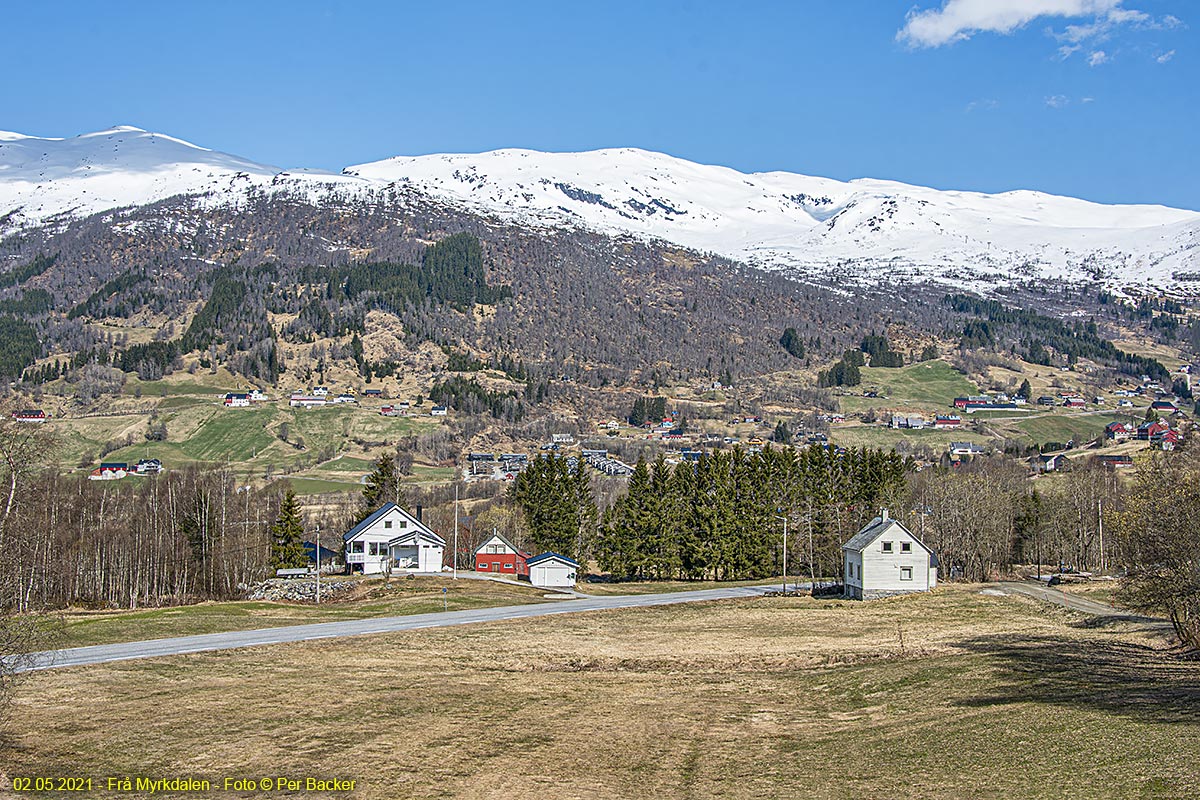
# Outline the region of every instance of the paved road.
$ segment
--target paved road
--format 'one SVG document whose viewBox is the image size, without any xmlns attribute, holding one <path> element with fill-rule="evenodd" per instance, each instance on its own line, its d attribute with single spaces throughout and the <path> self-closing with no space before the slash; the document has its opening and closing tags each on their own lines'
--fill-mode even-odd
<svg viewBox="0 0 1200 800">
<path fill-rule="evenodd" d="M 998 590 L 1006 594 L 1018 594 L 1059 605 L 1087 614 L 1098 616 L 1114 616 L 1134 620 L 1159 623 L 1163 620 L 1137 615 L 1129 611 L 1110 606 L 1082 596 L 1070 594 L 1039 583 L 1023 582 L 1001 582 L 996 585 Z"/>
<path fill-rule="evenodd" d="M 358 636 L 426 628 L 443 627 L 560 614 L 612 609 L 657 606 L 735 598 L 758 597 L 778 587 L 772 586 L 735 587 L 672 593 L 579 598 L 546 603 L 426 614 L 332 622 L 73 648 L 34 653 L 18 670 L 30 671 L 172 655 L 352 636 Z"/>
</svg>

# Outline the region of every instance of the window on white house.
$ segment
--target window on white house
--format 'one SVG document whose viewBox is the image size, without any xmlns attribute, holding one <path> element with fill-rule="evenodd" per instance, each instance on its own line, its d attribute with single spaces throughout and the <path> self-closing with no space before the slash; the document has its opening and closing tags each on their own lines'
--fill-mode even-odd
<svg viewBox="0 0 1200 800">
<path fill-rule="evenodd" d="M 902 567 L 900 571 L 900 580 L 905 581 L 912 581 L 912 567 Z"/>
<path fill-rule="evenodd" d="M 360 554 L 364 552 L 363 542 L 358 541 L 356 542 L 352 542 L 350 546 L 350 553 L 358 553 Z"/>
<path fill-rule="evenodd" d="M 911 553 L 912 549 L 912 542 L 901 542 L 900 549 L 901 553 Z"/>
<path fill-rule="evenodd" d="M 891 553 L 893 549 L 893 543 L 889 541 L 886 541 L 881 543 L 882 552 L 887 553 Z"/>
<path fill-rule="evenodd" d="M 392 527 L 392 521 L 388 520 L 384 522 L 384 528 L 387 529 L 391 529 Z"/>
</svg>

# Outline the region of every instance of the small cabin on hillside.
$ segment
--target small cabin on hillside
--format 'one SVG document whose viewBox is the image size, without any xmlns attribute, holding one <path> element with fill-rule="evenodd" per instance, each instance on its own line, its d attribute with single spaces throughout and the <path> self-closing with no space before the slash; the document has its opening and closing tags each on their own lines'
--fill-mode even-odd
<svg viewBox="0 0 1200 800">
<path fill-rule="evenodd" d="M 886 509 L 843 546 L 844 564 L 843 574 L 844 596 L 850 599 L 872 599 L 915 592 L 926 592 L 936 587 L 938 562 L 935 554 L 900 523 L 890 517 Z"/>
<path fill-rule="evenodd" d="M 343 535 L 346 567 L 351 573 L 378 574 L 394 572 L 421 573 L 437 573 L 442 571 L 445 541 L 424 524 L 420 519 L 389 501 Z"/>
</svg>

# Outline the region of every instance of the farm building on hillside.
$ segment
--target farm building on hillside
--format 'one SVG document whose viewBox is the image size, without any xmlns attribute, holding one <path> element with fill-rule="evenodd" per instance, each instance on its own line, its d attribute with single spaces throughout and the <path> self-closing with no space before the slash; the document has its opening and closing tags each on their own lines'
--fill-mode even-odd
<svg viewBox="0 0 1200 800">
<path fill-rule="evenodd" d="M 251 398 L 249 393 L 227 393 L 224 397 L 223 402 L 226 407 L 235 407 L 242 408 L 251 406 Z"/>
<path fill-rule="evenodd" d="M 475 571 L 497 574 L 509 574 L 519 576 L 526 576 L 530 573 L 527 564 L 528 554 L 522 551 L 498 533 L 494 533 L 475 550 Z"/>
<path fill-rule="evenodd" d="M 394 503 L 387 503 L 343 535 L 346 565 L 349 571 L 364 574 L 378 574 L 395 571 L 414 573 L 436 573 L 442 570 L 445 541 L 425 525 L 418 516 L 413 516 Z"/>
<path fill-rule="evenodd" d="M 18 422 L 45 423 L 47 416 L 43 409 L 26 409 L 12 412 L 12 418 Z"/>
<path fill-rule="evenodd" d="M 127 463 L 108 462 L 106 463 L 101 463 L 99 467 L 91 471 L 87 478 L 90 480 L 118 480 L 126 477 L 129 473 L 129 468 Z"/>
<path fill-rule="evenodd" d="M 571 559 L 553 552 L 546 552 L 528 559 L 528 566 L 531 585 L 546 588 L 574 587 L 577 579 L 578 563 Z"/>
<path fill-rule="evenodd" d="M 901 524 L 890 517 L 886 509 L 843 546 L 844 562 L 844 596 L 850 599 L 873 599 L 900 594 L 929 591 L 937 585 L 937 556 Z"/>
</svg>

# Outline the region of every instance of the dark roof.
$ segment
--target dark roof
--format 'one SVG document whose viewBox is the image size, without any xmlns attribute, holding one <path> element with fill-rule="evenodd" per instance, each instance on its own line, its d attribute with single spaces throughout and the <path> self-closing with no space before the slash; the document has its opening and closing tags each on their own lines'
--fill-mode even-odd
<svg viewBox="0 0 1200 800">
<path fill-rule="evenodd" d="M 332 550 L 321 545 L 320 550 L 322 560 L 340 558 L 342 554 L 338 551 Z M 314 542 L 306 541 L 303 544 L 308 556 L 309 560 L 315 560 L 316 545 Z"/>
<path fill-rule="evenodd" d="M 526 562 L 528 566 L 533 566 L 540 562 L 552 559 L 556 559 L 577 567 L 580 565 L 574 560 L 554 552 L 545 552 L 530 558 Z"/>
<path fill-rule="evenodd" d="M 893 526 L 897 527 L 916 542 L 933 557 L 935 557 L 934 551 L 923 543 L 916 536 L 897 520 L 893 518 L 876 517 L 870 522 L 863 529 L 844 544 L 842 550 L 862 551 L 880 536 Z"/>
</svg>

